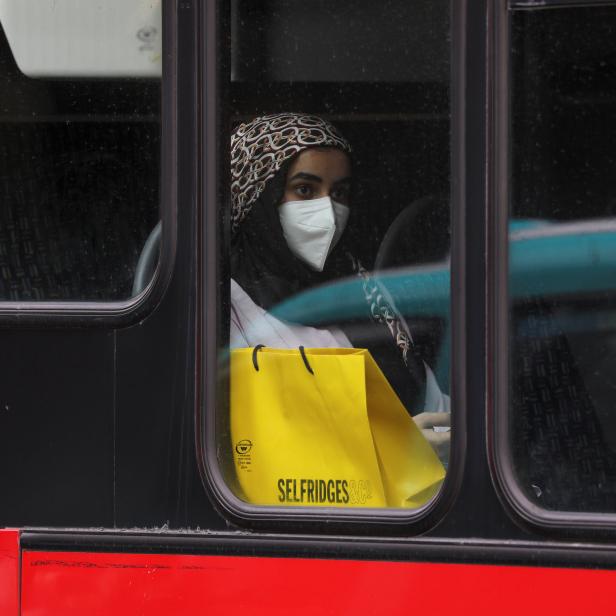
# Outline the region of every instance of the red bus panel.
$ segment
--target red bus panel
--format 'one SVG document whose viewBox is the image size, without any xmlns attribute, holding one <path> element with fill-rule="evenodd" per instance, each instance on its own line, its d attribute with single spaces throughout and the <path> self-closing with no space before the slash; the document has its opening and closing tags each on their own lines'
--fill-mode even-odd
<svg viewBox="0 0 616 616">
<path fill-rule="evenodd" d="M 10 529 L 0 529 L 0 614 L 3 616 L 19 616 L 19 531 Z"/>
<path fill-rule="evenodd" d="M 347 614 L 351 615 L 454 614 L 472 613 L 476 616 L 549 614 L 576 615 L 587 613 L 591 605 L 593 614 L 612 613 L 616 571 L 449 564 L 377 562 L 282 558 L 44 552 L 24 552 L 22 566 L 22 616 L 109 616 L 166 616 L 179 613 L 183 616 L 245 614 L 253 616 Z"/>
</svg>

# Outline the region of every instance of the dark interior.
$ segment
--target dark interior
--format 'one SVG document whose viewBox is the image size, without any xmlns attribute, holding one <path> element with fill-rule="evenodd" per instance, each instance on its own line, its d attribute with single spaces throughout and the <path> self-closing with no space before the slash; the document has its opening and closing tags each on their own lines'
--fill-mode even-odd
<svg viewBox="0 0 616 616">
<path fill-rule="evenodd" d="M 542 218 L 557 220 L 616 216 L 616 149 L 614 145 L 616 120 L 616 7 L 592 7 L 537 11 L 518 11 L 513 14 L 511 38 L 513 79 L 512 110 L 513 158 L 512 162 L 513 184 L 512 215 L 517 218 Z"/>
<path fill-rule="evenodd" d="M 160 138 L 160 83 L 155 80 L 135 79 L 113 80 L 46 80 L 28 78 L 18 69 L 4 34 L 0 29 L 0 223 L 0 300 L 91 300 L 105 301 L 126 299 L 130 296 L 135 267 L 142 247 L 159 216 Z"/>
</svg>

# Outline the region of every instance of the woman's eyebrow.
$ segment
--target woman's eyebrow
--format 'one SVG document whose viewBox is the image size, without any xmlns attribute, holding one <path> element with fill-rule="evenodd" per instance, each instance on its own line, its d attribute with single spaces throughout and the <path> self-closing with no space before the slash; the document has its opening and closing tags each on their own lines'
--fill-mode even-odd
<svg viewBox="0 0 616 616">
<path fill-rule="evenodd" d="M 293 181 L 297 179 L 302 179 L 321 183 L 323 179 L 318 176 L 308 173 L 303 172 L 299 172 L 293 176 L 289 179 L 289 181 Z"/>
</svg>

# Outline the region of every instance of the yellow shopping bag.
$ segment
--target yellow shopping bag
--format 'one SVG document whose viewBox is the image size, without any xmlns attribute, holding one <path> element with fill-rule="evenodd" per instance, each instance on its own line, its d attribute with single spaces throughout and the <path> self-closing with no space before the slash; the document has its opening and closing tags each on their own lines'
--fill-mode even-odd
<svg viewBox="0 0 616 616">
<path fill-rule="evenodd" d="M 332 348 L 320 349 L 275 349 L 258 347 L 233 350 L 231 354 L 231 435 L 235 468 L 244 499 L 253 504 L 278 505 L 368 507 L 417 507 L 428 501 L 438 489 L 445 473 L 442 464 L 405 409 L 368 351 L 363 349 Z"/>
</svg>

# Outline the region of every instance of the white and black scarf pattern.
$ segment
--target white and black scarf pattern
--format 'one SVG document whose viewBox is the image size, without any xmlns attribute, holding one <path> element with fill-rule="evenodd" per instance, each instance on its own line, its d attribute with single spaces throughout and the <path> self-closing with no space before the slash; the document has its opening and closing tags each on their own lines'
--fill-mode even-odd
<svg viewBox="0 0 616 616">
<path fill-rule="evenodd" d="M 261 116 L 237 127 L 231 137 L 231 188 L 232 210 L 231 219 L 232 231 L 235 232 L 250 210 L 255 201 L 263 191 L 266 183 L 279 171 L 284 162 L 304 150 L 313 147 L 335 147 L 350 153 L 351 146 L 330 123 L 316 116 L 292 113 L 281 113 Z"/>
<path fill-rule="evenodd" d="M 409 367 L 409 353 L 413 344 L 412 336 L 407 324 L 395 307 L 393 300 L 382 284 L 365 269 L 357 259 L 349 255 L 356 273 L 362 280 L 362 289 L 366 300 L 369 306 L 372 320 L 387 327 L 401 354 L 405 365 Z"/>
</svg>

